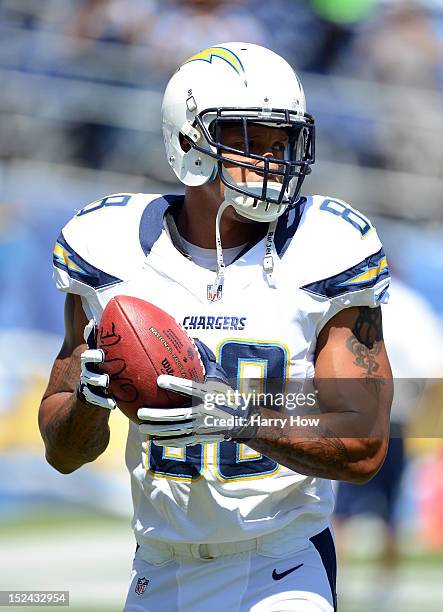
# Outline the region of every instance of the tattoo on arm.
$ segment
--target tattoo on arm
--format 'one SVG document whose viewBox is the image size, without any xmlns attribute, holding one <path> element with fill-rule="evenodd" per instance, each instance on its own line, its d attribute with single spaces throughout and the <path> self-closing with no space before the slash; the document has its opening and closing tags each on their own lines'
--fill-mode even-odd
<svg viewBox="0 0 443 612">
<path fill-rule="evenodd" d="M 368 349 L 372 349 L 375 343 L 380 341 L 383 339 L 382 330 L 382 323 L 381 308 L 358 307 L 359 313 L 352 330 L 354 335 L 360 343 L 364 344 Z"/>
<path fill-rule="evenodd" d="M 316 377 L 319 405 L 318 424 L 312 429 L 288 427 L 276 428 L 260 427 L 256 436 L 246 442 L 252 448 L 299 473 L 326 478 L 361 482 L 379 466 L 386 436 L 386 417 L 390 394 L 388 366 L 383 344 L 381 308 L 359 307 L 347 312 L 345 318 L 337 321 L 337 328 L 345 327 L 345 331 L 334 337 L 326 352 L 320 354 L 321 364 L 325 371 L 330 372 L 329 363 L 331 359 L 336 371 L 345 375 L 333 377 L 333 387 L 329 386 L 326 378 Z M 260 411 L 265 418 L 273 413 L 265 408 Z M 321 348 L 325 347 L 326 341 L 323 335 Z M 341 369 L 340 357 L 344 364 Z"/>
<path fill-rule="evenodd" d="M 324 425 L 321 437 L 312 437 L 312 440 L 307 439 L 293 443 L 294 460 L 302 460 L 307 450 L 315 456 L 310 458 L 313 466 L 317 467 L 326 465 L 341 468 L 350 461 L 350 457 L 347 448 L 341 439 L 328 427 Z"/>
<path fill-rule="evenodd" d="M 80 375 L 80 355 L 84 347 L 78 347 L 74 351 L 71 357 L 61 360 L 57 360 L 51 373 L 50 390 L 49 394 L 60 391 L 71 392 L 75 391 L 79 381 Z"/>
<path fill-rule="evenodd" d="M 109 441 L 109 427 L 108 423 L 109 415 L 105 412 L 93 412 L 90 407 L 74 402 L 73 404 L 65 403 L 52 417 L 48 422 L 44 434 L 44 438 L 47 443 L 47 447 L 57 456 L 77 467 L 94 460 L 106 449 Z"/>
<path fill-rule="evenodd" d="M 358 316 L 352 329 L 353 335 L 348 338 L 346 344 L 349 351 L 355 355 L 354 364 L 363 369 L 366 376 L 373 376 L 380 368 L 377 358 L 381 351 L 383 335 L 382 334 L 382 320 L 380 307 L 374 309 L 367 307 L 360 307 Z"/>
<path fill-rule="evenodd" d="M 55 361 L 39 412 L 39 425 L 46 449 L 46 456 L 49 462 L 63 473 L 73 471 L 85 463 L 95 460 L 107 447 L 109 440 L 109 411 L 85 405 L 77 399 L 75 391 L 80 379 L 81 364 L 80 355 L 86 347 L 83 337 L 84 326 L 87 322 L 79 297 L 68 294 L 65 304 L 65 337 L 63 345 Z"/>
<path fill-rule="evenodd" d="M 272 434 L 267 427 L 265 434 L 248 442 L 253 448 L 283 465 L 307 475 L 329 478 L 339 478 L 341 472 L 350 462 L 350 455 L 343 441 L 329 428 L 325 426 L 321 436 L 317 435 L 300 439 L 294 438 L 291 431 L 276 430 Z"/>
<path fill-rule="evenodd" d="M 72 393 L 76 388 L 79 381 L 80 373 L 80 355 L 86 347 L 83 338 L 83 321 L 79 320 L 79 305 L 76 306 L 76 298 L 73 294 L 68 294 L 65 303 L 65 339 L 52 369 L 48 386 L 43 398 L 44 399 L 55 393 L 64 392 Z"/>
</svg>

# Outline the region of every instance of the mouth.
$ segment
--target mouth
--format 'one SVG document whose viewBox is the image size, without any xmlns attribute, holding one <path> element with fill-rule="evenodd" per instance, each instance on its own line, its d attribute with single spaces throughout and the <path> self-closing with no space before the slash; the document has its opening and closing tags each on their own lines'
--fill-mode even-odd
<svg viewBox="0 0 443 612">
<path fill-rule="evenodd" d="M 252 174 L 248 175 L 245 181 L 247 183 L 262 183 L 264 182 L 264 178 L 263 174 L 251 173 Z M 280 175 L 269 174 L 268 177 L 268 183 L 275 183 L 282 184 L 283 182 L 283 177 Z"/>
<path fill-rule="evenodd" d="M 254 171 L 246 168 L 241 168 L 240 176 L 237 182 L 245 184 L 249 183 L 253 183 L 255 184 L 264 182 L 264 172 L 258 169 Z M 283 182 L 283 178 L 282 174 L 273 174 L 270 172 L 267 178 L 268 182 L 272 182 L 282 184 Z M 234 179 L 232 169 L 225 166 L 225 168 Z M 277 170 L 281 171 L 280 169 L 274 168 Z"/>
</svg>

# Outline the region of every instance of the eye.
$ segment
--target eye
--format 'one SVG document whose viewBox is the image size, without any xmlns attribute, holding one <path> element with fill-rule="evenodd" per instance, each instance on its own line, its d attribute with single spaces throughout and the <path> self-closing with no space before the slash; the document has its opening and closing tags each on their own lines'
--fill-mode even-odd
<svg viewBox="0 0 443 612">
<path fill-rule="evenodd" d="M 278 141 L 273 144 L 273 150 L 277 152 L 278 153 L 284 154 L 286 150 L 287 146 L 287 143 L 282 141 Z"/>
</svg>

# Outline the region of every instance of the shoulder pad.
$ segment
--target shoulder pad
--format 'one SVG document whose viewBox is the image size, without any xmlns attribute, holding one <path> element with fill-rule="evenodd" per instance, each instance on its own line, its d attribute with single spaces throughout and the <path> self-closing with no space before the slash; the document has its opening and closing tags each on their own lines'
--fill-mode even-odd
<svg viewBox="0 0 443 612">
<path fill-rule="evenodd" d="M 375 228 L 369 219 L 344 201 L 322 196 L 312 196 L 306 201 L 297 232 L 296 247 L 299 261 L 303 261 L 303 280 L 301 288 L 319 299 L 337 299 L 347 306 L 354 305 L 364 305 L 375 306 L 386 300 L 389 281 L 389 272 L 387 259 Z"/>
<path fill-rule="evenodd" d="M 160 201 L 162 210 L 159 228 L 161 234 L 163 214 L 169 204 L 162 196 L 146 194 L 119 194 L 110 195 L 85 206 L 65 225 L 55 245 L 53 258 L 55 283 L 58 289 L 84 295 L 92 290 L 96 290 L 125 280 L 130 272 L 143 263 L 145 256 L 145 252 L 140 233 L 140 227 L 145 212 L 151 203 Z"/>
</svg>

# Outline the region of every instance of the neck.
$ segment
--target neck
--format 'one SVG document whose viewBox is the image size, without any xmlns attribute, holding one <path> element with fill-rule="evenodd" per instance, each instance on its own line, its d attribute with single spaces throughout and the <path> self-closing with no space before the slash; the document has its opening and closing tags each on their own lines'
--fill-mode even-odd
<svg viewBox="0 0 443 612">
<path fill-rule="evenodd" d="M 190 187 L 186 187 L 184 203 L 176 220 L 178 230 L 181 236 L 191 243 L 199 247 L 212 249 L 216 248 L 215 231 L 215 222 L 218 209 L 223 200 L 210 189 Z M 266 223 L 253 222 L 239 216 L 232 207 L 228 207 L 222 215 L 220 225 L 221 239 L 224 248 L 230 248 L 242 245 L 248 242 L 256 241 L 264 236 L 268 226 Z"/>
</svg>

